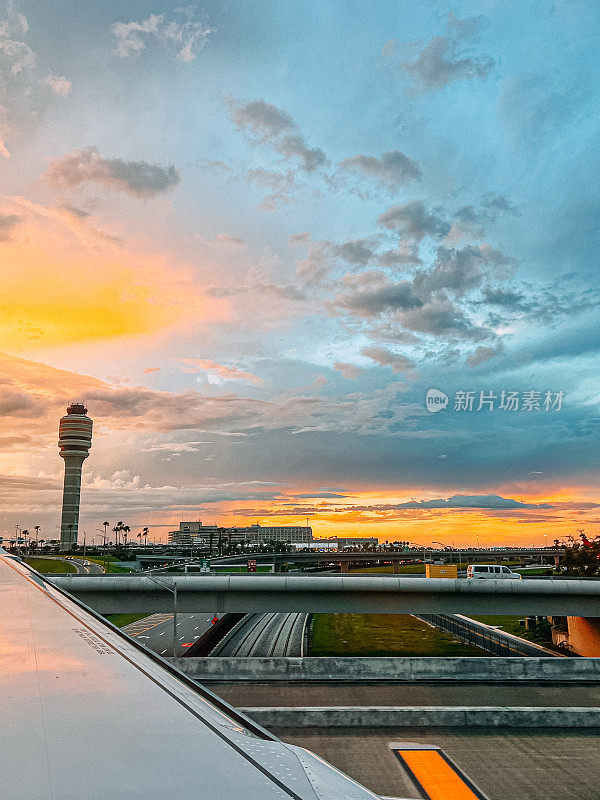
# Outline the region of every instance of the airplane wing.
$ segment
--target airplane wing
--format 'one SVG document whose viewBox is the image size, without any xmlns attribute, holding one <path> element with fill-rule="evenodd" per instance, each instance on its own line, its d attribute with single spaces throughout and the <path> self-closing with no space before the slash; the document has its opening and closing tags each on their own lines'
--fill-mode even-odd
<svg viewBox="0 0 600 800">
<path fill-rule="evenodd" d="M 0 551 L 0 795 L 8 800 L 208 800 L 372 800 L 377 796 L 305 749 L 284 743 L 155 655 L 150 653 L 105 620 L 5 551 Z"/>
</svg>

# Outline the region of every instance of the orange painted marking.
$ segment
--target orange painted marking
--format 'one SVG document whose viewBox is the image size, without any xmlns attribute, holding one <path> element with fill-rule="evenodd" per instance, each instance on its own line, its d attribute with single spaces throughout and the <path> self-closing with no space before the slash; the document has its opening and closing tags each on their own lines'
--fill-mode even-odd
<svg viewBox="0 0 600 800">
<path fill-rule="evenodd" d="M 482 800 L 483 795 L 467 783 L 465 778 L 445 759 L 438 749 L 403 749 L 395 751 L 399 758 L 404 763 L 412 777 L 423 791 L 427 800 Z"/>
</svg>

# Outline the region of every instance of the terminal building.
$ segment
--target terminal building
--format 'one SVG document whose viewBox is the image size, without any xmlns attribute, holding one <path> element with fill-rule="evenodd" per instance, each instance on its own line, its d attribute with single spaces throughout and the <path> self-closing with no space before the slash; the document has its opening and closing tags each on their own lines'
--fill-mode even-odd
<svg viewBox="0 0 600 800">
<path fill-rule="evenodd" d="M 257 544 L 271 542 L 279 542 L 296 544 L 307 543 L 311 543 L 313 540 L 312 528 L 308 526 L 263 526 L 255 524 L 247 527 L 224 529 L 226 531 L 230 530 L 244 537 L 245 542 L 251 544 Z"/>
<path fill-rule="evenodd" d="M 325 551 L 330 550 L 334 551 L 351 549 L 362 551 L 378 547 L 379 541 L 376 537 L 365 538 L 353 537 L 332 537 L 328 538 L 318 538 L 306 543 L 294 543 L 297 549 L 305 549 Z"/>
<path fill-rule="evenodd" d="M 308 544 L 313 541 L 312 527 L 306 526 L 263 526 L 256 524 L 244 527 L 222 527 L 215 525 L 205 525 L 200 521 L 187 522 L 181 521 L 178 530 L 168 531 L 168 544 L 184 547 L 194 547 L 215 546 L 220 539 L 230 544 L 265 544 L 269 542 L 276 542 Z"/>
<path fill-rule="evenodd" d="M 223 527 L 215 525 L 204 525 L 200 520 L 188 522 L 184 521 L 179 523 L 179 529 L 168 532 L 168 544 L 181 547 L 206 547 L 212 550 L 217 549 L 219 541 L 230 544 L 251 545 L 265 545 L 272 542 L 281 543 L 289 543 L 299 549 L 305 548 L 327 550 L 337 550 L 354 549 L 362 551 L 378 547 L 379 541 L 376 537 L 335 537 L 315 539 L 311 526 L 263 526 L 258 524 L 242 527 Z"/>
</svg>

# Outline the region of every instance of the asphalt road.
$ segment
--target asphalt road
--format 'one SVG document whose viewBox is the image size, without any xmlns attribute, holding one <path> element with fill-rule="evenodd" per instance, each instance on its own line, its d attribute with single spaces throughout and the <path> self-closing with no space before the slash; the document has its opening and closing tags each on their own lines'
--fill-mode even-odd
<svg viewBox="0 0 600 800">
<path fill-rule="evenodd" d="M 76 567 L 78 574 L 104 574 L 104 568 L 94 562 L 90 562 L 88 567 L 84 563 L 87 559 L 80 559 L 72 558 L 68 560 Z"/>
<path fill-rule="evenodd" d="M 123 630 L 150 650 L 162 656 L 169 657 L 173 656 L 173 614 L 154 614 L 143 619 L 125 626 Z M 177 656 L 182 656 L 185 652 L 186 646 L 192 644 L 212 626 L 212 616 L 202 612 L 191 614 L 183 613 L 177 615 L 177 629 L 178 649 Z"/>
<path fill-rule="evenodd" d="M 99 565 L 92 562 L 87 566 L 83 563 L 88 559 L 78 558 L 68 558 L 57 556 L 53 556 L 42 554 L 36 557 L 50 560 L 63 562 L 74 565 L 77 574 L 104 574 L 104 569 Z"/>
<path fill-rule="evenodd" d="M 294 613 L 272 613 L 260 614 L 248 614 L 242 623 L 224 643 L 220 643 L 211 651 L 211 656 L 246 657 L 250 656 L 259 657 L 298 656 L 302 655 L 303 634 L 308 614 Z"/>
</svg>

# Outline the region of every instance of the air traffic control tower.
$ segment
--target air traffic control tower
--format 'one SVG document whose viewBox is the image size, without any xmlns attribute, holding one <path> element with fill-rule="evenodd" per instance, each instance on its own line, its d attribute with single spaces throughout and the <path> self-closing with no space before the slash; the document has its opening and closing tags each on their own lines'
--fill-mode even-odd
<svg viewBox="0 0 600 800">
<path fill-rule="evenodd" d="M 93 421 L 87 416 L 87 410 L 84 404 L 80 402 L 72 402 L 67 408 L 67 415 L 61 418 L 59 426 L 59 440 L 60 456 L 65 460 L 65 468 L 61 528 L 60 551 L 67 551 L 77 542 L 78 536 L 79 512 L 82 464 L 89 454 L 89 450 L 91 446 Z"/>
</svg>

